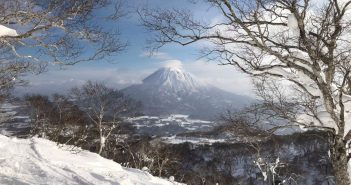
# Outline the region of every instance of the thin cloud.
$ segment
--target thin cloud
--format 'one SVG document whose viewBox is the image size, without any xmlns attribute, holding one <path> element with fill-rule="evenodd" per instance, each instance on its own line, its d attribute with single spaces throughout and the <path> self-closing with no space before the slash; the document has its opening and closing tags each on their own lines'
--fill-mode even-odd
<svg viewBox="0 0 351 185">
<path fill-rule="evenodd" d="M 30 82 L 27 86 L 23 87 L 19 87 L 15 90 L 15 94 L 22 95 L 28 93 L 50 94 L 55 93 L 66 93 L 71 88 L 75 86 L 79 86 L 83 84 L 88 80 L 105 82 L 108 86 L 119 89 L 126 87 L 132 84 L 137 84 L 142 82 L 142 79 L 153 71 L 149 69 L 138 70 L 134 70 L 118 68 L 81 68 L 64 70 L 50 71 L 50 72 L 34 76 L 28 76 L 26 79 Z"/>
<path fill-rule="evenodd" d="M 174 58 L 172 58 L 166 53 L 159 52 L 156 56 L 159 57 L 146 67 L 137 69 L 135 68 L 118 68 L 118 65 L 97 68 L 87 67 L 70 68 L 66 70 L 51 71 L 37 76 L 30 76 L 26 79 L 30 81 L 29 86 L 16 89 L 20 94 L 29 93 L 40 93 L 44 94 L 59 93 L 65 93 L 72 87 L 81 85 L 88 80 L 99 81 L 105 82 L 108 86 L 120 89 L 130 85 L 142 83 L 143 79 L 161 67 L 170 66 L 180 67 L 194 75 L 206 83 L 213 85 L 224 90 L 238 94 L 254 96 L 251 80 L 249 76 L 241 73 L 232 66 L 223 66 L 213 62 L 208 62 L 200 60 L 189 62 L 183 62 Z"/>
<path fill-rule="evenodd" d="M 251 79 L 248 75 L 242 73 L 232 66 L 228 65 L 219 65 L 214 62 L 208 62 L 199 60 L 194 62 L 183 62 L 183 68 L 189 72 L 193 74 L 207 83 L 215 86 L 224 90 L 238 94 L 244 95 L 255 96 L 254 94 L 253 87 Z"/>
<path fill-rule="evenodd" d="M 166 53 L 162 52 L 155 52 L 145 51 L 139 56 L 143 57 L 147 58 L 146 57 L 155 59 L 160 60 L 172 60 L 173 58 Z"/>
</svg>

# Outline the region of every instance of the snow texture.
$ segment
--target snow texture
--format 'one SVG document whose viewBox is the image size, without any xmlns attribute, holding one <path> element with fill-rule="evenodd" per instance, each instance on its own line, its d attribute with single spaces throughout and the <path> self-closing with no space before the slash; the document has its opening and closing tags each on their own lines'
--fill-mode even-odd
<svg viewBox="0 0 351 185">
<path fill-rule="evenodd" d="M 17 31 L 15 30 L 2 25 L 0 25 L 0 37 L 13 36 L 18 36 Z"/>
<path fill-rule="evenodd" d="M 132 185 L 136 184 L 141 185 L 173 185 L 177 183 L 154 177 L 147 172 L 135 169 L 124 168 L 119 164 L 107 159 L 103 158 L 97 154 L 86 151 L 82 151 L 78 153 L 73 153 L 67 150 L 67 145 L 60 148 L 54 142 L 39 138 L 24 139 L 10 138 L 0 134 L 0 160 L 1 164 L 0 173 L 0 184 L 52 184 L 59 185 L 63 184 L 78 185 L 94 184 L 103 185 L 111 184 L 120 185 Z"/>
</svg>

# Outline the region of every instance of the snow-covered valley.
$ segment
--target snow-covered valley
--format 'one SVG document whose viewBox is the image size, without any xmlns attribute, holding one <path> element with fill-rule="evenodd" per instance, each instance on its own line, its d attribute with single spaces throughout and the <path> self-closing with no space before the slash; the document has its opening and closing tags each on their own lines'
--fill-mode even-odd
<svg viewBox="0 0 351 185">
<path fill-rule="evenodd" d="M 214 128 L 220 124 L 214 121 L 208 121 L 196 119 L 192 119 L 187 115 L 176 114 L 172 114 L 168 116 L 143 116 L 127 118 L 126 121 L 130 123 L 137 129 L 139 133 L 148 135 L 153 136 L 170 136 L 175 135 L 181 133 L 197 131 L 208 131 Z"/>
</svg>

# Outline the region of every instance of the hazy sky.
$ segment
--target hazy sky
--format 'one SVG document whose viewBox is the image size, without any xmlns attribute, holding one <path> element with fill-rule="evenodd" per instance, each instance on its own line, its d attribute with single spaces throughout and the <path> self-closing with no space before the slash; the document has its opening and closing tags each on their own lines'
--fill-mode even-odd
<svg viewBox="0 0 351 185">
<path fill-rule="evenodd" d="M 208 21 L 216 21 L 219 17 L 213 8 L 211 8 L 206 4 L 193 4 L 185 0 L 130 0 L 125 6 L 130 13 L 120 21 L 115 23 L 110 23 L 106 26 L 113 28 L 118 28 L 121 32 L 122 39 L 128 42 L 128 46 L 125 51 L 116 57 L 112 63 L 98 61 L 87 63 L 81 63 L 74 66 L 70 66 L 63 70 L 51 69 L 47 72 L 36 76 L 30 75 L 26 77 L 30 82 L 28 86 L 18 90 L 18 92 L 47 93 L 62 92 L 75 85 L 79 85 L 83 83 L 87 80 L 102 81 L 115 88 L 122 88 L 135 83 L 140 83 L 142 79 L 161 67 L 166 65 L 171 62 L 181 62 L 184 69 L 193 74 L 204 81 L 214 85 L 225 90 L 239 94 L 252 95 L 251 82 L 249 78 L 231 66 L 220 66 L 213 62 L 206 62 L 206 58 L 200 58 L 200 54 L 201 44 L 196 44 L 189 46 L 183 46 L 172 44 L 161 49 L 151 57 L 148 56 L 147 46 L 146 41 L 153 36 L 152 33 L 146 31 L 142 26 L 136 13 L 136 9 L 142 6 L 166 8 L 186 8 L 190 10 L 199 18 Z"/>
</svg>

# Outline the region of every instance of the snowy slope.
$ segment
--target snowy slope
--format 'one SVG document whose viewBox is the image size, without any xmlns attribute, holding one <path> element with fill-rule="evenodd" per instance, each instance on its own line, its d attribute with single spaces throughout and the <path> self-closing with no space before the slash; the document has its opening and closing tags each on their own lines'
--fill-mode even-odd
<svg viewBox="0 0 351 185">
<path fill-rule="evenodd" d="M 215 118 L 220 113 L 229 108 L 240 108 L 254 101 L 251 98 L 230 93 L 217 88 L 209 84 L 203 82 L 181 68 L 172 66 L 172 67 L 161 68 L 144 79 L 142 84 L 133 85 L 123 90 L 124 93 L 142 102 L 144 107 L 144 113 L 148 115 L 154 115 L 158 116 L 162 115 L 179 114 L 190 115 L 190 116 L 207 120 Z"/>
<path fill-rule="evenodd" d="M 154 177 L 143 171 L 134 169 L 122 168 L 119 164 L 101 157 L 97 154 L 85 151 L 75 154 L 61 148 L 57 147 L 56 143 L 40 138 L 23 139 L 11 138 L 0 135 L 0 161 L 1 165 L 0 172 L 0 184 L 53 184 L 58 185 L 62 184 L 79 185 L 93 184 L 104 185 L 110 184 L 123 185 L 171 185 L 177 183 Z"/>
</svg>

